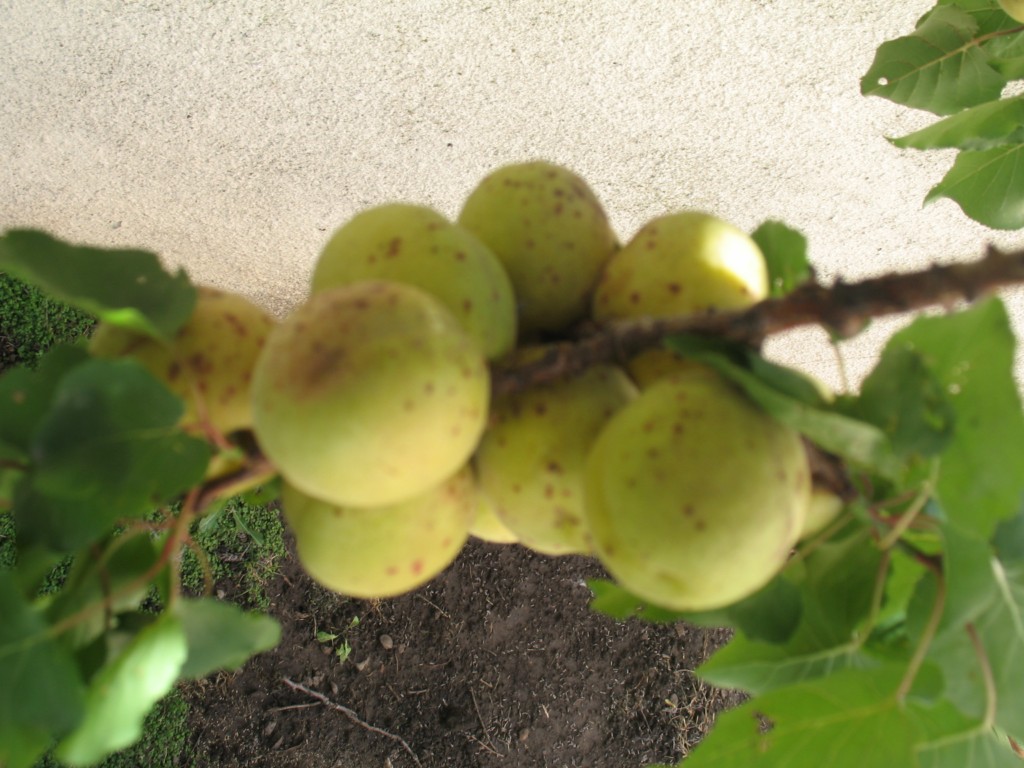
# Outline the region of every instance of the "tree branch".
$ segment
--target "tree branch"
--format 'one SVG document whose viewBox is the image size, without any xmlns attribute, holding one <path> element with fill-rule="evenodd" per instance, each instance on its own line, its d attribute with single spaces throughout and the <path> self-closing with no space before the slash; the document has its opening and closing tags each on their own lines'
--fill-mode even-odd
<svg viewBox="0 0 1024 768">
<path fill-rule="evenodd" d="M 1005 287 L 1024 284 L 1024 249 L 1007 253 L 990 246 L 983 258 L 975 262 L 933 266 L 920 271 L 891 274 L 854 283 L 836 282 L 831 287 L 809 281 L 784 297 L 765 300 L 742 312 L 710 313 L 690 317 L 644 318 L 608 324 L 576 341 L 565 341 L 543 346 L 541 355 L 525 360 L 516 358 L 494 365 L 492 383 L 494 395 L 502 396 L 569 377 L 597 364 L 623 362 L 643 350 L 658 345 L 664 338 L 683 333 L 700 333 L 756 346 L 769 336 L 805 325 L 821 325 L 841 337 L 850 337 L 864 328 L 870 319 L 938 306 L 949 309 L 961 301 L 971 302 Z"/>
</svg>

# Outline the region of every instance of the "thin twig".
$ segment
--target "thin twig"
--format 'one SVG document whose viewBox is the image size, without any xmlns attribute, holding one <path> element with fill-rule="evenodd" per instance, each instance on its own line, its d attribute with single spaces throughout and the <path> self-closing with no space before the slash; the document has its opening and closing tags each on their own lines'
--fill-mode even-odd
<svg viewBox="0 0 1024 768">
<path fill-rule="evenodd" d="M 361 719 L 353 710 L 332 701 L 324 695 L 305 686 L 294 682 L 287 678 L 282 678 L 283 682 L 292 689 L 303 693 L 315 699 L 325 706 L 341 713 L 358 726 L 373 733 L 383 736 L 400 744 L 413 760 L 418 767 L 423 768 L 418 758 L 406 741 L 399 736 L 374 726 Z"/>
<path fill-rule="evenodd" d="M 487 744 L 480 742 L 482 746 L 483 746 L 496 755 L 500 757 L 504 757 L 493 747 L 493 743 L 486 725 L 483 719 L 473 690 L 470 688 L 469 690 L 474 707 L 484 735 L 487 741 Z"/>
</svg>

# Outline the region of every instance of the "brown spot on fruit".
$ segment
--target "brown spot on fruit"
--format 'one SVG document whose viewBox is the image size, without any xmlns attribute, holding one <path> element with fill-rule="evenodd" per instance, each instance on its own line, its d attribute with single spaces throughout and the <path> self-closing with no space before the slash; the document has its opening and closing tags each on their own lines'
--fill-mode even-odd
<svg viewBox="0 0 1024 768">
<path fill-rule="evenodd" d="M 398 256 L 401 250 L 402 244 L 402 238 L 397 237 L 390 240 L 388 244 L 386 254 L 390 259 Z"/>
<path fill-rule="evenodd" d="M 209 374 L 213 369 L 213 365 L 207 357 L 201 353 L 195 353 L 188 358 L 187 362 L 190 368 L 197 373 L 202 375 Z"/>
</svg>

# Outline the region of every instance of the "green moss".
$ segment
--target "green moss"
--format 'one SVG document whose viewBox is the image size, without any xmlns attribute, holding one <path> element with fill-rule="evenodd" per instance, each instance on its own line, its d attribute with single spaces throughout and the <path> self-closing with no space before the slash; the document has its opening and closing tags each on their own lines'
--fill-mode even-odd
<svg viewBox="0 0 1024 768">
<path fill-rule="evenodd" d="M 95 325 L 95 318 L 63 303 L 50 298 L 34 287 L 7 274 L 0 273 L 0 371 L 18 364 L 33 365 L 43 353 L 55 344 L 73 342 L 89 334 Z"/>
<path fill-rule="evenodd" d="M 230 578 L 240 589 L 240 593 L 229 596 L 233 601 L 251 609 L 266 611 L 270 605 L 264 586 L 276 575 L 281 559 L 285 556 L 284 529 L 279 512 L 271 506 L 251 504 L 237 498 L 231 500 L 219 511 L 200 520 L 193 531 L 193 538 L 206 554 L 211 574 L 215 582 Z M 204 590 L 206 579 L 205 570 L 198 556 L 189 549 L 183 557 L 181 571 L 183 588 L 196 594 Z"/>
</svg>

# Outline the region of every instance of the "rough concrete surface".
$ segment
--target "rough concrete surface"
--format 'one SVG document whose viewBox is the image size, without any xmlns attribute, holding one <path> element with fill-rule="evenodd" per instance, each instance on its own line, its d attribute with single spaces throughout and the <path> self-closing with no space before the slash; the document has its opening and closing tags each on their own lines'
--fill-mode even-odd
<svg viewBox="0 0 1024 768">
<path fill-rule="evenodd" d="M 431 205 L 453 217 L 478 179 L 500 164 L 539 157 L 570 165 L 596 189 L 623 240 L 651 217 L 679 208 L 706 208 L 749 230 L 767 218 L 780 218 L 808 235 L 813 260 L 823 278 L 856 277 L 978 255 L 985 243 L 1020 244 L 1020 235 L 987 231 L 946 200 L 922 209 L 924 194 L 944 174 L 954 154 L 901 152 L 884 140 L 926 125 L 930 116 L 859 95 L 859 81 L 880 42 L 910 31 L 931 0 L 632 0 L 219 0 L 168 2 L 9 0 L 0 4 L 0 227 L 35 226 L 74 241 L 149 248 L 201 281 L 240 290 L 282 315 L 301 300 L 317 252 L 332 230 L 361 208 L 399 198 Z M 835 359 L 818 331 L 790 335 L 771 345 L 774 354 L 837 384 Z M 893 325 L 883 322 L 844 348 L 851 376 L 860 377 Z M 1019 322 L 1020 294 L 1011 303 Z"/>
</svg>

